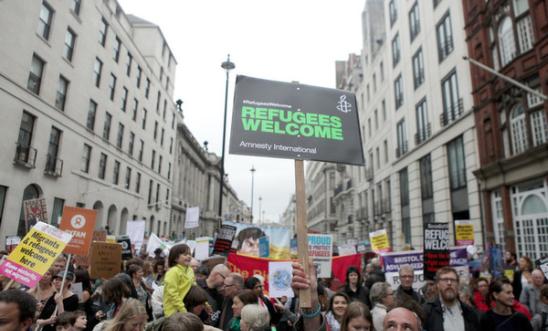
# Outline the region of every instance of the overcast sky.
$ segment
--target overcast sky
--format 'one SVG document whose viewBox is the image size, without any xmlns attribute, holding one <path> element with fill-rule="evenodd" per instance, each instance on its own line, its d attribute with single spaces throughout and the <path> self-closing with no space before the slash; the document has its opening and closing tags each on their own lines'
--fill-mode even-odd
<svg viewBox="0 0 548 331">
<path fill-rule="evenodd" d="M 228 154 L 234 80 L 237 74 L 286 82 L 297 81 L 304 84 L 335 88 L 335 60 L 347 60 L 348 53 L 359 53 L 361 48 L 361 13 L 365 0 L 219 0 L 179 1 L 175 0 L 118 0 L 126 14 L 133 14 L 160 26 L 178 62 L 175 83 L 174 98 L 184 100 L 183 108 L 186 124 L 199 142 L 209 141 L 209 150 L 221 155 L 226 72 L 220 67 L 229 52 L 236 68 L 230 72 L 225 169 L 229 176 L 229 180 L 240 198 L 251 205 L 251 167 L 255 166 L 254 205 L 255 220 L 259 217 L 259 205 L 258 196 L 262 196 L 262 209 L 267 220 L 277 221 L 285 209 L 294 190 L 294 161 L 290 160 L 252 157 Z"/>
</svg>

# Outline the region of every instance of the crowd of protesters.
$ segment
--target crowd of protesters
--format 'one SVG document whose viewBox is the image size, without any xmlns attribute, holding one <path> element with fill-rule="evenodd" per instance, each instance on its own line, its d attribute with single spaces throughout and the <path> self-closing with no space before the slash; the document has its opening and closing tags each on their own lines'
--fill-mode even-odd
<svg viewBox="0 0 548 331">
<path fill-rule="evenodd" d="M 505 262 L 510 271 L 509 277 L 484 277 L 474 272 L 466 279 L 462 279 L 453 267 L 439 268 L 434 280 L 427 280 L 419 290 L 413 287 L 418 275 L 410 265 L 404 265 L 399 268 L 399 286 L 395 289 L 388 283 L 377 258 L 371 259 L 363 270 L 354 266 L 347 266 L 345 284 L 329 279 L 316 279 L 313 263 L 309 263 L 309 272 L 305 273 L 302 263 L 293 262 L 292 285 L 296 295 L 292 298 L 266 296 L 263 276 L 255 275 L 245 278 L 242 274 L 231 271 L 221 258 L 216 264 L 198 262 L 192 257 L 190 248 L 184 244 L 177 244 L 165 253 L 157 249 L 154 257 L 142 256 L 125 261 L 123 272 L 109 279 L 91 279 L 84 259 L 69 262 L 62 254 L 35 287 L 30 289 L 11 284 L 0 293 L 0 331 L 38 330 L 51 331 L 189 331 L 216 330 L 232 331 L 303 330 L 307 331 L 422 330 L 432 331 L 445 330 L 493 330 L 548 331 L 548 287 L 543 271 L 534 268 L 530 259 L 522 256 L 518 261 L 514 254 L 507 253 Z M 299 290 L 310 290 L 310 307 L 301 307 L 298 296 Z"/>
</svg>

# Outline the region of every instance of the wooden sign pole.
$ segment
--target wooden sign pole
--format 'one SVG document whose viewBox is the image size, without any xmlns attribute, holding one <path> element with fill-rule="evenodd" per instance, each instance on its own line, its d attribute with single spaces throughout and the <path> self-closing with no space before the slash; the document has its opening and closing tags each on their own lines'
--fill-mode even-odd
<svg viewBox="0 0 548 331">
<path fill-rule="evenodd" d="M 309 274 L 309 265 L 307 227 L 307 212 L 305 192 L 304 165 L 303 160 L 295 160 L 295 176 L 296 198 L 296 227 L 298 247 L 298 256 L 304 268 L 305 274 Z M 311 293 L 310 289 L 301 289 L 299 292 L 299 303 L 301 308 L 312 308 L 311 299 Z"/>
</svg>

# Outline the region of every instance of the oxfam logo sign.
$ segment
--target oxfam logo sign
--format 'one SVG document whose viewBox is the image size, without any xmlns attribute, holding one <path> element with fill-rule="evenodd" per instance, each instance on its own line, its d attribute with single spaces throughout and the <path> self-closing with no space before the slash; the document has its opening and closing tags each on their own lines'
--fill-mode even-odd
<svg viewBox="0 0 548 331">
<path fill-rule="evenodd" d="M 86 223 L 86 220 L 84 216 L 80 215 L 76 214 L 78 215 L 73 216 L 70 221 L 71 225 L 74 229 L 80 229 L 84 227 Z"/>
</svg>

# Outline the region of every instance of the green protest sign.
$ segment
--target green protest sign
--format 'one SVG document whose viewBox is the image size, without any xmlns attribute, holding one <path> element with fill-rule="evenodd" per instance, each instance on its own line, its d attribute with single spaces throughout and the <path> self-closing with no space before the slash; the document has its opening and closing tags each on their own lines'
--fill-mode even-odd
<svg viewBox="0 0 548 331">
<path fill-rule="evenodd" d="M 237 154 L 304 160 L 312 160 L 363 165 L 364 161 L 360 136 L 358 113 L 354 94 L 347 91 L 290 83 L 272 81 L 243 76 L 237 76 L 236 83 L 230 145 L 230 153 Z"/>
</svg>

